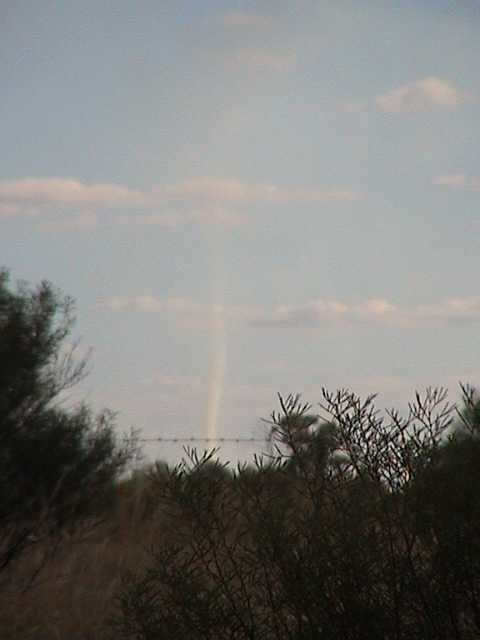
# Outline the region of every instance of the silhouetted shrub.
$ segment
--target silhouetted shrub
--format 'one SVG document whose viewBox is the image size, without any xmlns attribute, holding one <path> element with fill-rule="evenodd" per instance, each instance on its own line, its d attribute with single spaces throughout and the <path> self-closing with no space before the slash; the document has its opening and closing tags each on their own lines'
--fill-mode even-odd
<svg viewBox="0 0 480 640">
<path fill-rule="evenodd" d="M 50 553 L 65 533 L 79 530 L 81 526 L 91 526 L 113 499 L 115 480 L 136 451 L 134 440 L 128 437 L 119 443 L 115 435 L 113 413 L 106 411 L 96 416 L 84 405 L 68 409 L 62 402 L 64 392 L 76 385 L 85 376 L 86 360 L 76 360 L 75 349 L 66 347 L 65 342 L 73 324 L 73 303 L 44 281 L 35 290 L 21 284 L 15 291 L 9 288 L 8 274 L 3 270 L 0 274 L 0 571 L 4 570 L 30 547 L 41 546 Z"/>
</svg>

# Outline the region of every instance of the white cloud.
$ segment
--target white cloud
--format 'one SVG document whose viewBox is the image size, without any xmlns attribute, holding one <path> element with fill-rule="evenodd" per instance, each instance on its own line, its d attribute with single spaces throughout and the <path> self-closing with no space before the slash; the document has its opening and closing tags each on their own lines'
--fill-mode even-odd
<svg viewBox="0 0 480 640">
<path fill-rule="evenodd" d="M 450 174 L 445 174 L 434 179 L 434 184 L 438 186 L 442 186 L 447 188 L 459 190 L 470 190 L 475 191 L 480 190 L 480 177 L 470 177 L 463 173 L 454 173 Z"/>
<path fill-rule="evenodd" d="M 272 23 L 272 18 L 269 16 L 250 11 L 233 11 L 225 14 L 222 19 L 223 25 L 228 28 L 233 28 L 248 29 L 269 27 Z"/>
<path fill-rule="evenodd" d="M 80 206 L 96 205 L 119 206 L 145 204 L 144 195 L 139 191 L 113 184 L 98 184 L 88 185 L 75 179 L 51 178 L 24 178 L 15 180 L 0 181 L 0 203 L 35 205 Z"/>
<path fill-rule="evenodd" d="M 172 227 L 186 223 L 219 225 L 234 227 L 245 223 L 248 219 L 236 208 L 250 205 L 269 205 L 312 204 L 339 201 L 352 201 L 359 198 L 359 194 L 349 190 L 317 187 L 286 187 L 273 184 L 249 183 L 233 178 L 198 177 L 168 185 L 159 185 L 146 192 L 113 184 L 86 184 L 76 179 L 46 178 L 29 178 L 5 181 L 0 181 L 0 216 L 42 215 L 47 218 L 42 224 L 52 230 L 71 229 L 92 229 L 97 223 L 98 209 L 117 212 L 114 218 L 110 215 L 110 223 L 151 224 Z M 125 214 L 123 210 L 132 208 L 136 211 Z M 179 211 L 171 211 L 173 205 Z"/>
<path fill-rule="evenodd" d="M 219 317 L 230 322 L 247 324 L 262 327 L 312 327 L 329 325 L 376 324 L 406 328 L 420 327 L 445 322 L 470 321 L 480 321 L 480 296 L 447 299 L 434 304 L 419 305 L 412 307 L 401 307 L 381 298 L 371 298 L 354 304 L 330 299 L 315 299 L 299 305 L 279 305 L 271 309 L 258 307 L 212 305 L 193 301 L 187 298 L 168 298 L 163 300 L 148 295 L 129 298 L 111 298 L 100 303 L 98 307 L 117 311 L 132 310 L 154 313 L 167 313 L 174 314 L 183 320 L 182 325 L 191 328 L 206 328 L 214 326 Z"/>
<path fill-rule="evenodd" d="M 297 61 L 296 52 L 290 49 L 286 50 L 279 50 L 256 48 L 245 48 L 238 51 L 228 58 L 235 66 L 244 67 L 258 71 L 267 70 L 278 72 L 287 72 L 291 71 L 296 67 Z"/>
<path fill-rule="evenodd" d="M 411 113 L 425 111 L 435 108 L 441 108 L 451 110 L 456 108 L 463 104 L 467 99 L 467 95 L 456 88 L 450 83 L 437 77 L 428 77 L 418 81 L 407 84 L 392 90 L 384 94 L 378 96 L 375 100 L 376 105 L 379 110 L 390 113 Z"/>
</svg>

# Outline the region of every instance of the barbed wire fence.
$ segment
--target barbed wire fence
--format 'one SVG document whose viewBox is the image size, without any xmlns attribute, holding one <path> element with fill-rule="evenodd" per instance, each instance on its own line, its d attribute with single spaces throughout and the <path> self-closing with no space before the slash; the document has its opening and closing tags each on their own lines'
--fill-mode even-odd
<svg viewBox="0 0 480 640">
<path fill-rule="evenodd" d="M 213 438 L 205 437 L 165 437 L 161 436 L 154 438 L 139 438 L 139 442 L 146 443 L 193 443 L 199 442 L 208 443 L 267 443 L 271 441 L 270 437 L 259 438 L 242 436 L 224 437 L 217 437 Z"/>
<path fill-rule="evenodd" d="M 202 446 L 207 447 L 220 447 L 224 444 L 229 445 L 236 445 L 243 449 L 247 449 L 252 446 L 259 445 L 263 445 L 261 454 L 270 454 L 273 450 L 272 433 L 267 433 L 263 437 L 255 436 L 248 436 L 240 434 L 231 436 L 203 437 L 197 435 L 187 436 L 177 436 L 171 435 L 152 437 L 138 437 L 138 443 L 147 447 L 147 454 L 150 446 L 166 444 L 167 445 L 181 445 L 183 449 L 190 447 L 194 448 Z"/>
</svg>

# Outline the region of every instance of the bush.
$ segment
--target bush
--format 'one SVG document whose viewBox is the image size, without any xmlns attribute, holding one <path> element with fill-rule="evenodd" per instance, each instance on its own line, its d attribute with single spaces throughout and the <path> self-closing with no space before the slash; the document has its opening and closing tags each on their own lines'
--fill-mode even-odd
<svg viewBox="0 0 480 640">
<path fill-rule="evenodd" d="M 202 638 L 206 640 L 282 639 L 421 640 L 473 639 L 480 636 L 480 503 L 477 480 L 480 456 L 475 433 L 449 433 L 455 414 L 442 390 L 428 389 L 424 397 L 417 394 L 405 418 L 393 410 L 382 418 L 375 408 L 372 396 L 363 401 L 349 391 L 323 392 L 322 406 L 325 420 L 312 414 L 312 408 L 293 397 L 281 402 L 281 412 L 272 414 L 272 436 L 277 444 L 277 455 L 269 462 L 257 458 L 255 468 L 239 468 L 231 478 L 212 466 L 212 455 L 195 456 L 173 469 L 157 489 L 157 501 L 163 505 L 168 528 L 173 535 L 152 547 L 150 568 L 126 576 L 118 598 L 119 614 L 113 625 L 116 638 L 147 640 Z M 476 413 L 462 412 L 467 419 Z"/>
</svg>

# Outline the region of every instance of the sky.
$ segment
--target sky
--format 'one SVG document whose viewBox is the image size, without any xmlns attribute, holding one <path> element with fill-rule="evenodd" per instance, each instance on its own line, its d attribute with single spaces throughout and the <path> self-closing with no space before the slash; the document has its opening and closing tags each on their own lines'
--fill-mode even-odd
<svg viewBox="0 0 480 640">
<path fill-rule="evenodd" d="M 268 427 L 260 420 L 278 408 L 277 394 L 299 393 L 318 410 L 322 389 L 348 388 L 362 396 L 378 393 L 377 406 L 404 409 L 416 390 L 443 385 L 457 401 L 459 381 L 480 385 L 480 75 L 480 0 L 387 0 L 205 1 L 0 0 L 0 264 L 10 269 L 12 280 L 50 281 L 76 300 L 76 324 L 71 340 L 80 339 L 79 356 L 91 350 L 90 374 L 77 393 L 94 407 L 116 410 L 119 431 L 134 426 L 145 437 L 263 437 Z M 222 444 L 222 457 L 246 460 L 263 445 Z M 144 445 L 147 457 L 173 459 L 182 455 L 179 444 Z"/>
</svg>

